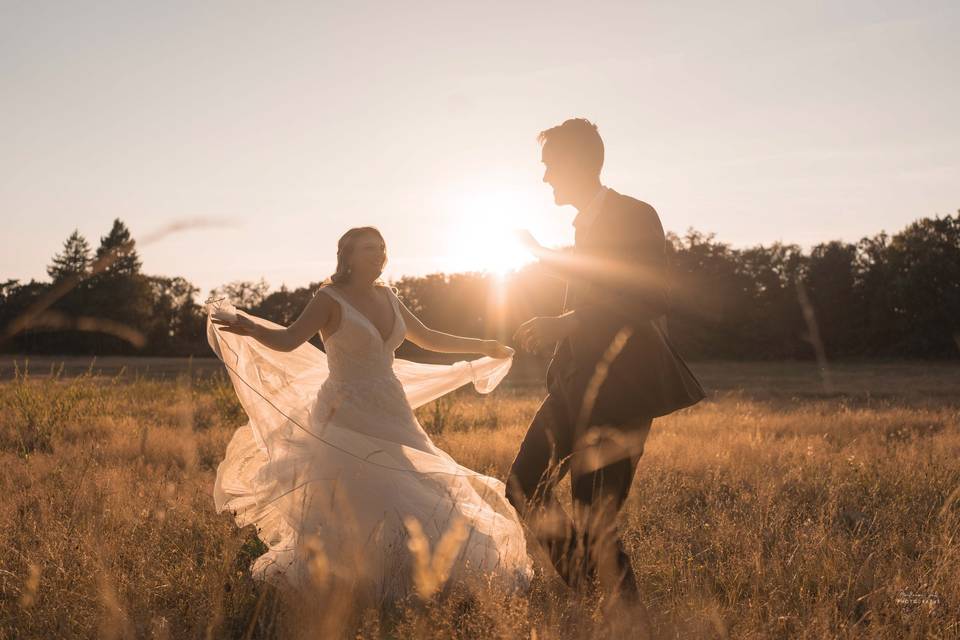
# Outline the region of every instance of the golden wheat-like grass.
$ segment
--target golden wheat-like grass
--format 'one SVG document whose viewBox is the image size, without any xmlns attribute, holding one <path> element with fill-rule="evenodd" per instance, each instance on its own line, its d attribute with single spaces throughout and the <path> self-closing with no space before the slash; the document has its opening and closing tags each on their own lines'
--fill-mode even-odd
<svg viewBox="0 0 960 640">
<path fill-rule="evenodd" d="M 924 365 L 835 370 L 831 394 L 823 394 L 816 378 L 788 366 L 704 365 L 709 387 L 714 370 L 729 385 L 707 401 L 654 423 L 620 526 L 659 636 L 666 638 L 911 638 L 960 636 L 960 395 L 960 372 L 945 367 L 934 377 Z M 529 593 L 503 593 L 494 586 L 479 594 L 443 586 L 444 558 L 456 553 L 456 531 L 445 548 L 414 550 L 421 598 L 358 608 L 328 592 L 322 600 L 296 601 L 250 579 L 248 566 L 263 549 L 251 528 L 237 530 L 229 514 L 215 515 L 211 495 L 215 467 L 242 415 L 222 379 L 116 380 L 92 376 L 78 381 L 19 379 L 0 384 L 0 513 L 5 543 L 0 549 L 0 638 L 205 638 L 378 637 L 567 639 L 608 637 L 615 622 L 597 595 L 572 596 L 541 561 Z M 466 466 L 504 478 L 541 392 L 535 388 L 503 388 L 484 398 L 462 391 L 418 412 L 438 444 Z M 30 420 L 42 432 L 35 442 L 23 437 Z M 315 556 L 318 581 L 324 574 L 322 548 Z M 53 412 L 43 408 L 52 398 L 61 403 Z"/>
</svg>

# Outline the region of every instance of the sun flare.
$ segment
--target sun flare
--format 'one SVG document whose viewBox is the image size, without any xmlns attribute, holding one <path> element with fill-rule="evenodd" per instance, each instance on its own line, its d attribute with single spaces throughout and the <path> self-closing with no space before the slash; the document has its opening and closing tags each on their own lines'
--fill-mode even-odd
<svg viewBox="0 0 960 640">
<path fill-rule="evenodd" d="M 533 256 L 519 243 L 514 231 L 529 228 L 532 219 L 529 199 L 523 192 L 500 189 L 496 190 L 477 190 L 459 194 L 450 200 L 448 206 L 453 218 L 445 267 L 449 272 L 472 271 L 484 271 L 502 276 L 512 270 L 516 270 L 533 261 Z"/>
</svg>

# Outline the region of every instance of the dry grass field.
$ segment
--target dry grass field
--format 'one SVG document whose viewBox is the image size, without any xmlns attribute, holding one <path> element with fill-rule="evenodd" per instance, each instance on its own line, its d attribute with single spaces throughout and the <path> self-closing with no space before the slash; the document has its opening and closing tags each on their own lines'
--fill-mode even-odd
<svg viewBox="0 0 960 640">
<path fill-rule="evenodd" d="M 826 385 L 810 364 L 702 364 L 695 368 L 712 392 L 709 401 L 655 422 L 621 525 L 658 633 L 662 638 L 960 638 L 960 366 L 943 364 L 854 364 L 835 367 Z M 229 514 L 215 514 L 211 494 L 214 472 L 234 428 L 244 419 L 230 387 L 218 376 L 131 377 L 87 376 L 52 378 L 32 375 L 0 381 L 0 520 L 4 533 L 0 556 L 0 638 L 275 638 L 318 637 L 598 638 L 610 635 L 595 597 L 572 598 L 547 570 L 538 575 L 529 593 L 465 595 L 453 591 L 425 602 L 415 600 L 380 609 L 352 610 L 320 603 L 292 602 L 250 580 L 248 567 L 260 548 L 252 528 L 237 530 Z M 483 398 L 465 390 L 418 410 L 422 422 L 442 447 L 466 465 L 503 478 L 542 390 L 536 386 L 514 384 Z"/>
</svg>

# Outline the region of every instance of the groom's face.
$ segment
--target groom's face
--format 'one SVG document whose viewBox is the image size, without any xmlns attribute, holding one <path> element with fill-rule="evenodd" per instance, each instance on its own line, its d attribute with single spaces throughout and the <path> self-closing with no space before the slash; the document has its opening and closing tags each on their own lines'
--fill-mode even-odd
<svg viewBox="0 0 960 640">
<path fill-rule="evenodd" d="M 563 205 L 572 204 L 575 194 L 581 187 L 584 182 L 584 170 L 570 153 L 566 154 L 552 146 L 549 142 L 543 146 L 541 158 L 545 168 L 542 182 L 549 184 L 553 190 L 554 200 L 557 205 Z"/>
</svg>

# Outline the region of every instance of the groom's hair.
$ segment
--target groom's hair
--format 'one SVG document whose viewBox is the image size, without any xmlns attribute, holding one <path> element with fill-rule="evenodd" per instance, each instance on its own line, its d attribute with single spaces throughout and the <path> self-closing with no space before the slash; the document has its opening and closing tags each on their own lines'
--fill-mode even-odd
<svg viewBox="0 0 960 640">
<path fill-rule="evenodd" d="M 604 145 L 596 125 L 584 118 L 573 118 L 565 121 L 561 124 L 540 132 L 537 138 L 542 147 L 549 143 L 554 149 L 559 149 L 562 154 L 574 157 L 588 170 L 595 171 L 599 176 L 604 160 Z"/>
</svg>

